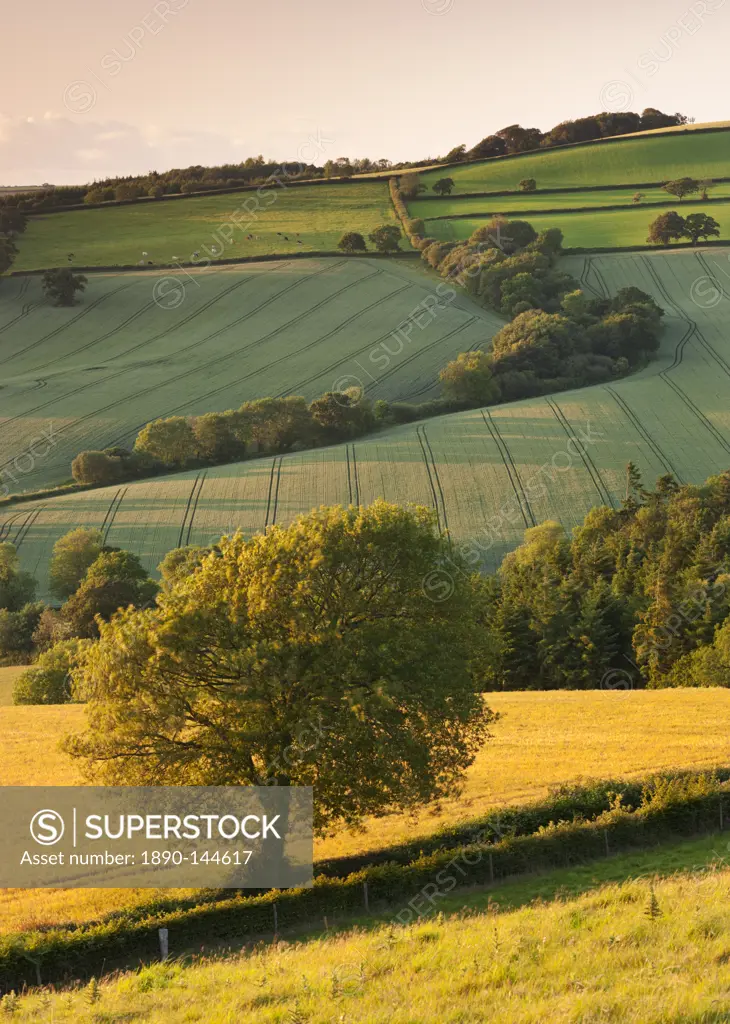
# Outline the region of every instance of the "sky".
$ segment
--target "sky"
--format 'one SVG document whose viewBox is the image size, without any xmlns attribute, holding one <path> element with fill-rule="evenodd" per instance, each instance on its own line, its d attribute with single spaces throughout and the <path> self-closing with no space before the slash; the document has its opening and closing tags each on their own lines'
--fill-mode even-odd
<svg viewBox="0 0 730 1024">
<path fill-rule="evenodd" d="M 694 117 L 698 122 L 730 119 L 726 74 L 730 0 L 591 0 L 513 0 L 505 4 L 481 0 L 285 0 L 258 5 L 248 0 L 64 0 L 34 0 L 31 22 L 24 4 L 7 4 L 2 14 L 2 33 L 7 42 L 0 68 L 0 185 L 85 183 L 100 177 L 238 161 L 255 155 L 321 164 L 340 156 L 398 160 L 441 156 L 460 143 L 470 145 L 513 122 L 546 130 L 561 121 L 607 110 L 641 110 L 649 106 Z"/>
</svg>

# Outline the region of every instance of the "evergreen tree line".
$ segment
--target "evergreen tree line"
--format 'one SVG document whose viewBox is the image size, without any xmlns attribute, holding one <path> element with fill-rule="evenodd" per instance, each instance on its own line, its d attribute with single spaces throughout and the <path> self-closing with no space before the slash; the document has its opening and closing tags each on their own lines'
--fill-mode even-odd
<svg viewBox="0 0 730 1024">
<path fill-rule="evenodd" d="M 487 688 L 509 690 L 571 688 L 605 688 L 700 686 L 730 686 L 730 470 L 699 486 L 679 485 L 670 474 L 659 479 L 653 491 L 645 489 L 634 465 L 627 467 L 626 495 L 619 508 L 595 507 L 569 538 L 558 523 L 548 522 L 527 531 L 522 545 L 505 557 L 497 575 L 483 579 L 483 624 L 495 643 L 495 653 L 486 683 Z"/>
</svg>

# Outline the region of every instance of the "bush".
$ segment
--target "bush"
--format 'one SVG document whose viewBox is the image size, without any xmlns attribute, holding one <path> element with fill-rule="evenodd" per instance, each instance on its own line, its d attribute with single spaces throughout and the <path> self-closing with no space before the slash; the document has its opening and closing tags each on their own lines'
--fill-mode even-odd
<svg viewBox="0 0 730 1024">
<path fill-rule="evenodd" d="M 13 704 L 18 705 L 48 705 L 65 704 L 74 700 L 71 685 L 71 671 L 83 642 L 76 639 L 70 639 L 60 642 L 47 651 L 41 654 L 36 665 L 23 672 L 16 682 L 13 693 Z"/>
<path fill-rule="evenodd" d="M 44 607 L 43 603 L 28 603 L 17 611 L 11 611 L 7 609 L 0 610 L 0 657 L 11 663 L 23 662 L 29 660 L 34 648 L 33 636 L 38 624 Z"/>
<path fill-rule="evenodd" d="M 519 183 L 519 187 L 521 191 L 526 192 L 532 192 L 536 190 L 536 179 L 532 178 L 524 178 Z"/>
<path fill-rule="evenodd" d="M 491 404 L 500 399 L 500 388 L 493 374 L 490 357 L 482 351 L 477 350 L 460 354 L 441 371 L 439 376 L 444 394 L 447 399 L 473 407 Z"/>
<path fill-rule="evenodd" d="M 338 248 L 343 251 L 347 252 L 366 251 L 366 243 L 363 235 L 357 232 L 350 232 L 343 235 L 338 244 Z"/>
<path fill-rule="evenodd" d="M 122 475 L 119 460 L 114 459 L 100 451 L 83 451 L 73 459 L 71 468 L 73 479 L 78 483 L 86 485 L 102 485 L 111 484 L 119 481 Z"/>
</svg>

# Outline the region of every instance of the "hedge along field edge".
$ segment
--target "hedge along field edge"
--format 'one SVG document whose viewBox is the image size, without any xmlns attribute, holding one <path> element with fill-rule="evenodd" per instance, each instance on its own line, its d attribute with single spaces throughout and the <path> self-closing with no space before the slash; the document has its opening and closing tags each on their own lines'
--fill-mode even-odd
<svg viewBox="0 0 730 1024">
<path fill-rule="evenodd" d="M 129 966 L 158 957 L 158 928 L 168 928 L 176 950 L 208 943 L 236 942 L 277 932 L 279 928 L 303 923 L 337 912 L 361 912 L 372 904 L 401 907 L 393 922 L 408 924 L 414 913 L 408 907 L 415 897 L 425 898 L 450 883 L 447 893 L 466 886 L 486 886 L 513 876 L 569 866 L 678 839 L 723 831 L 727 813 L 728 785 L 715 783 L 714 791 L 699 796 L 675 797 L 630 812 L 617 804 L 591 821 L 557 822 L 532 834 L 505 838 L 495 843 L 476 842 L 426 855 L 407 865 L 388 863 L 367 867 L 344 878 L 317 877 L 310 888 L 278 890 L 247 898 L 239 896 L 187 910 L 177 910 L 133 922 L 118 915 L 98 924 L 23 933 L 0 938 L 0 991 L 18 990 L 38 984 L 64 983 L 96 976 L 116 964 Z"/>
</svg>

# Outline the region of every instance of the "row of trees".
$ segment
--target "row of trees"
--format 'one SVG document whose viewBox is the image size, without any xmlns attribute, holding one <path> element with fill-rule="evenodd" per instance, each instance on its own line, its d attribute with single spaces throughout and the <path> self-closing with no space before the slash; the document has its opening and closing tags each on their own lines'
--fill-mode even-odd
<svg viewBox="0 0 730 1024">
<path fill-rule="evenodd" d="M 664 128 L 679 127 L 691 121 L 686 116 L 678 113 L 671 115 L 663 113 L 655 108 L 647 108 L 640 114 L 633 112 L 605 112 L 574 120 L 564 121 L 545 133 L 536 128 L 525 128 L 518 124 L 508 126 L 486 137 L 469 150 L 463 145 L 455 147 L 441 160 L 445 163 L 451 163 L 463 160 L 488 158 L 556 147 L 573 143 L 585 142 L 642 131 Z"/>
<path fill-rule="evenodd" d="M 368 239 L 374 246 L 376 251 L 384 253 L 399 251 L 402 232 L 395 224 L 386 224 L 375 229 L 368 235 Z M 358 232 L 346 232 L 338 243 L 338 248 L 343 251 L 353 253 L 367 251 L 367 246 L 364 236 Z"/>
<path fill-rule="evenodd" d="M 302 397 L 264 398 L 244 403 L 239 409 L 193 417 L 176 416 L 152 421 L 139 432 L 132 451 L 119 447 L 98 451 L 83 451 L 72 461 L 73 480 L 81 484 L 110 484 L 118 481 L 175 469 L 242 460 L 254 454 L 296 451 L 351 439 L 370 431 L 385 414 L 385 403 L 371 403 L 357 387 L 341 392 L 329 392 L 309 403 Z"/>
</svg>

